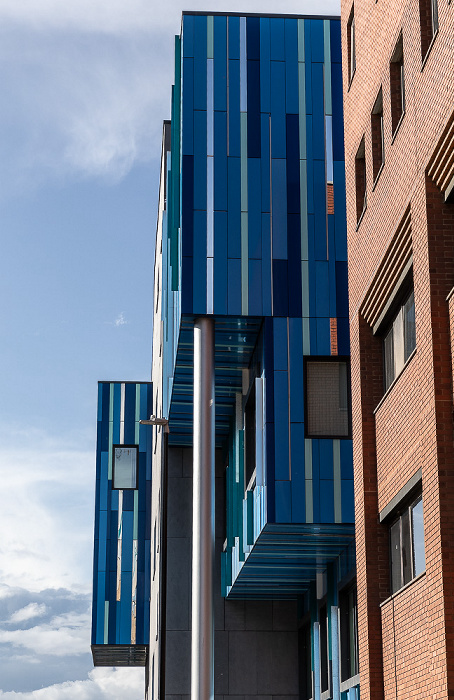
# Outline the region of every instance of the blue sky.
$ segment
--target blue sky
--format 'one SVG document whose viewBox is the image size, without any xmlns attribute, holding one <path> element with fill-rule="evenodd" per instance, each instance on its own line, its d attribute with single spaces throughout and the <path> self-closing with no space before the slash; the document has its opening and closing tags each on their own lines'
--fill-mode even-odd
<svg viewBox="0 0 454 700">
<path fill-rule="evenodd" d="M 181 9 L 322 14 L 339 14 L 339 1 L 252 0 L 209 3 L 145 0 L 0 0 L 0 261 L 0 326 L 2 330 L 0 382 L 0 469 L 2 484 L 0 563 L 0 700 L 140 700 L 143 696 L 143 670 L 93 669 L 89 652 L 97 380 L 146 380 L 150 377 L 152 273 L 162 120 L 169 117 L 173 62 L 173 36 L 179 32 Z"/>
</svg>

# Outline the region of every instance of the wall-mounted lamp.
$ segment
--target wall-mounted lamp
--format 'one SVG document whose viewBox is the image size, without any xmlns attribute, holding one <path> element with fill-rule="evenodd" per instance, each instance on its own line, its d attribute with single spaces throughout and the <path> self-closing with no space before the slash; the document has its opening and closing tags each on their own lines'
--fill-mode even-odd
<svg viewBox="0 0 454 700">
<path fill-rule="evenodd" d="M 164 426 L 164 433 L 170 433 L 169 426 L 169 420 L 165 418 L 158 418 L 152 414 L 148 420 L 139 420 L 139 424 L 145 425 L 149 425 Z"/>
</svg>

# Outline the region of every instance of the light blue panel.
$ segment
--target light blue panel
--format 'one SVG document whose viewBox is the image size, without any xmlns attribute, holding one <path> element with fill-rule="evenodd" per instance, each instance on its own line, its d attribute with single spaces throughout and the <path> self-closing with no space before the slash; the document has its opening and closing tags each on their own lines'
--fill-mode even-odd
<svg viewBox="0 0 454 700">
<path fill-rule="evenodd" d="M 271 81 L 270 64 L 270 18 L 260 18 L 260 100 L 261 112 L 269 113 L 271 109 L 270 104 L 270 85 Z"/>
<path fill-rule="evenodd" d="M 183 30 L 182 34 L 183 42 L 183 57 L 194 57 L 194 15 L 184 15 L 182 20 L 183 24 Z"/>
<path fill-rule="evenodd" d="M 250 259 L 248 267 L 248 311 L 251 316 L 263 316 L 262 295 L 262 265 L 261 260 L 255 259 Z"/>
<path fill-rule="evenodd" d="M 227 116 L 226 112 L 219 111 L 214 113 L 214 209 L 217 210 L 227 211 L 228 206 L 227 197 Z"/>
<path fill-rule="evenodd" d="M 347 261 L 347 238 L 346 227 L 345 204 L 346 199 L 345 182 L 345 173 L 343 161 L 334 161 L 333 166 L 334 179 L 333 190 L 334 195 L 335 227 L 335 236 L 336 260 L 341 261 Z"/>
<path fill-rule="evenodd" d="M 334 484 L 333 480 L 320 480 L 320 523 L 334 523 Z"/>
<path fill-rule="evenodd" d="M 248 225 L 248 258 L 260 259 L 262 254 L 261 247 L 261 159 L 257 158 L 247 158 L 247 191 Z"/>
<path fill-rule="evenodd" d="M 271 61 L 271 148 L 272 158 L 286 158 L 286 131 L 285 108 L 285 63 L 278 61 Z"/>
<path fill-rule="evenodd" d="M 315 261 L 316 298 L 316 317 L 329 317 L 329 269 L 328 262 Z"/>
<path fill-rule="evenodd" d="M 318 260 L 327 260 L 327 236 L 326 193 L 325 163 L 322 161 L 314 160 L 313 165 L 314 199 L 315 246 L 315 258 Z"/>
<path fill-rule="evenodd" d="M 321 355 L 330 355 L 331 346 L 330 333 L 330 322 L 329 318 L 316 318 L 317 350 L 316 354 Z"/>
<path fill-rule="evenodd" d="M 207 98 L 207 17 L 203 15 L 196 15 L 194 18 L 194 74 L 197 78 L 194 82 L 194 110 L 206 110 Z"/>
<path fill-rule="evenodd" d="M 288 409 L 288 373 L 283 371 L 274 371 L 274 407 L 275 429 L 275 480 L 284 480 L 289 479 L 289 432 Z"/>
<path fill-rule="evenodd" d="M 215 212 L 214 215 L 214 308 L 214 314 L 227 314 L 228 310 L 227 303 L 227 288 L 228 284 L 227 269 L 227 212 Z"/>
<path fill-rule="evenodd" d="M 207 244 L 206 219 L 206 213 L 203 211 L 194 211 L 194 245 L 193 268 L 193 309 L 194 313 L 206 313 L 206 291 L 207 287 L 206 270 Z"/>
<path fill-rule="evenodd" d="M 342 511 L 342 523 L 353 523 L 355 518 L 354 487 L 353 480 L 341 479 L 341 489 Z"/>
<path fill-rule="evenodd" d="M 261 165 L 261 186 L 262 190 L 261 195 L 261 208 L 262 212 L 270 212 L 270 169 L 271 165 L 270 152 L 270 118 L 268 114 L 261 114 L 261 157 L 260 161 Z"/>
<path fill-rule="evenodd" d="M 291 501 L 291 483 L 288 481 L 275 481 L 275 507 L 276 523 L 288 523 L 292 522 Z"/>
<path fill-rule="evenodd" d="M 182 155 L 193 155 L 194 151 L 194 100 L 193 96 L 194 86 L 194 63 L 193 58 L 183 58 L 183 65 L 182 90 Z"/>
<path fill-rule="evenodd" d="M 286 72 L 286 113 L 291 114 L 298 114 L 299 108 L 298 85 L 298 27 L 296 19 L 285 19 L 285 50 Z"/>
<path fill-rule="evenodd" d="M 340 440 L 340 449 L 341 471 L 341 479 L 353 479 L 353 449 L 352 440 Z"/>
<path fill-rule="evenodd" d="M 99 490 L 100 496 L 99 505 L 100 511 L 107 511 L 108 505 L 108 452 L 101 452 L 101 469 Z"/>
<path fill-rule="evenodd" d="M 313 122 L 312 139 L 313 159 L 325 160 L 325 139 L 324 106 L 323 66 L 322 64 L 312 64 L 312 110 Z"/>
<path fill-rule="evenodd" d="M 271 60 L 276 61 L 285 61 L 285 31 L 284 18 L 279 18 L 273 17 L 270 18 Z"/>
<path fill-rule="evenodd" d="M 291 478 L 292 500 L 292 521 L 295 523 L 302 523 L 306 521 L 305 497 L 305 487 L 304 440 L 304 423 L 290 423 L 291 435 L 290 439 L 291 443 Z"/>
<path fill-rule="evenodd" d="M 292 423 L 299 423 L 304 421 L 304 402 L 303 398 L 304 394 L 303 379 L 303 350 L 302 323 L 300 318 L 289 318 L 289 345 L 290 367 L 290 419 Z"/>
<path fill-rule="evenodd" d="M 272 265 L 271 256 L 271 244 L 270 221 L 270 214 L 264 212 L 262 215 L 262 296 L 263 316 L 271 316 L 272 312 L 271 270 Z"/>
<path fill-rule="evenodd" d="M 319 439 L 319 454 L 320 460 L 319 464 L 320 472 L 320 479 L 329 480 L 333 480 L 333 443 L 332 439 Z"/>
<path fill-rule="evenodd" d="M 227 111 L 227 18 L 220 16 L 214 16 L 214 110 Z"/>
<path fill-rule="evenodd" d="M 132 572 L 132 554 L 133 532 L 133 511 L 123 511 L 122 522 L 122 557 L 121 568 L 122 572 Z"/>
<path fill-rule="evenodd" d="M 287 329 L 287 318 L 275 317 L 273 321 L 273 332 L 274 364 L 274 369 L 277 371 L 286 371 L 288 367 Z"/>
<path fill-rule="evenodd" d="M 207 206 L 207 115 L 206 111 L 195 111 L 194 114 L 194 209 L 201 210 L 206 210 Z"/>
<path fill-rule="evenodd" d="M 120 607 L 120 627 L 118 644 L 131 644 L 131 614 L 132 582 L 130 576 L 124 576 L 122 579 L 121 602 Z"/>
<path fill-rule="evenodd" d="M 229 105 L 228 118 L 229 122 L 228 131 L 229 136 L 228 145 L 228 155 L 239 157 L 241 152 L 240 127 L 240 64 L 239 60 L 233 60 L 229 59 L 229 85 L 228 89 L 229 97 Z"/>
<path fill-rule="evenodd" d="M 312 62 L 323 63 L 324 59 L 324 41 L 323 24 L 323 20 L 313 19 L 309 20 L 311 31 L 311 58 Z"/>
<path fill-rule="evenodd" d="M 286 171 L 286 160 L 282 159 L 272 159 L 272 207 L 273 259 L 287 259 L 287 194 Z"/>
</svg>

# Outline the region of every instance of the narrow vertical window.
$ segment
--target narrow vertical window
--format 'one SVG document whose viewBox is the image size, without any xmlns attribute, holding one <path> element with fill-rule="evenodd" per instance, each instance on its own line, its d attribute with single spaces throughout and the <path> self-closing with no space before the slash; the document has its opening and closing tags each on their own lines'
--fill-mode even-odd
<svg viewBox="0 0 454 700">
<path fill-rule="evenodd" d="M 363 136 L 355 158 L 355 173 L 356 195 L 356 206 L 357 222 L 359 222 L 366 208 L 367 204 L 366 172 L 365 149 L 364 136 Z"/>
<path fill-rule="evenodd" d="M 390 526 L 391 568 L 391 584 L 393 594 L 416 577 L 425 571 L 425 551 L 424 536 L 423 503 L 421 493 L 415 499 L 400 509 L 396 519 Z"/>
<path fill-rule="evenodd" d="M 352 80 L 356 69 L 356 49 L 355 26 L 354 5 L 352 7 L 350 15 L 347 25 L 347 40 L 348 60 L 349 82 Z"/>
<path fill-rule="evenodd" d="M 311 700 L 313 694 L 312 691 L 312 675 L 311 652 L 311 625 L 308 623 L 299 630 L 298 640 L 299 656 L 299 676 L 300 696 L 301 700 Z"/>
<path fill-rule="evenodd" d="M 341 669 L 341 683 L 357 675 L 359 671 L 358 660 L 358 642 L 357 619 L 357 589 L 355 584 L 340 593 L 339 597 L 340 615 Z"/>
<path fill-rule="evenodd" d="M 404 301 L 399 307 L 383 338 L 384 350 L 385 391 L 388 389 L 394 380 L 400 373 L 416 347 L 415 308 L 413 288 Z"/>
<path fill-rule="evenodd" d="M 423 60 L 424 60 L 431 46 L 433 39 L 438 32 L 438 5 L 437 0 L 419 0 L 421 39 L 421 51 Z"/>
<path fill-rule="evenodd" d="M 395 133 L 399 125 L 405 110 L 405 92 L 404 69 L 403 44 L 403 39 L 401 34 L 393 53 L 390 64 L 390 84 L 391 106 L 392 134 Z"/>
<path fill-rule="evenodd" d="M 320 637 L 320 662 L 321 684 L 321 692 L 323 693 L 329 690 L 329 676 L 328 653 L 328 629 L 327 608 L 325 604 L 319 611 Z"/>
<path fill-rule="evenodd" d="M 375 182 L 384 164 L 384 135 L 383 112 L 383 105 L 382 88 L 380 90 L 373 108 L 371 118 L 372 151 L 373 161 L 373 177 Z"/>
</svg>

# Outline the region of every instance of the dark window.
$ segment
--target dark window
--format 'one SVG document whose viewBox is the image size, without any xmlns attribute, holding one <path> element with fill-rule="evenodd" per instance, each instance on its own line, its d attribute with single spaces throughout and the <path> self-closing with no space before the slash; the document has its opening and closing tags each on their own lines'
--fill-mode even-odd
<svg viewBox="0 0 454 700">
<path fill-rule="evenodd" d="M 300 697 L 301 700 L 310 700 L 312 697 L 312 675 L 311 652 L 311 627 L 309 623 L 299 629 L 298 643 L 299 649 L 299 675 Z"/>
<path fill-rule="evenodd" d="M 425 570 L 425 556 L 423 510 L 422 496 L 418 495 L 407 505 L 403 507 L 390 527 L 391 569 L 391 585 L 392 593 L 397 591 Z"/>
<path fill-rule="evenodd" d="M 351 81 L 354 75 L 356 68 L 356 49 L 355 26 L 354 7 L 353 5 L 347 25 L 347 41 L 348 59 L 349 81 Z"/>
<path fill-rule="evenodd" d="M 367 204 L 366 172 L 365 149 L 364 136 L 357 151 L 355 159 L 355 173 L 356 195 L 356 206 L 357 222 L 359 222 L 366 208 Z"/>
<path fill-rule="evenodd" d="M 252 477 L 256 466 L 256 402 L 255 379 L 251 386 L 249 394 L 246 402 L 244 418 L 245 426 L 245 489 L 249 486 Z"/>
<path fill-rule="evenodd" d="M 347 359 L 329 358 L 306 359 L 306 432 L 308 437 L 332 437 L 341 438 L 350 436 L 350 405 L 349 368 Z"/>
<path fill-rule="evenodd" d="M 340 593 L 340 627 L 341 649 L 341 681 L 344 682 L 358 674 L 359 670 L 358 659 L 357 609 L 357 590 L 355 584 Z"/>
<path fill-rule="evenodd" d="M 422 58 L 425 58 L 434 37 L 438 31 L 438 7 L 437 0 L 419 0 L 420 18 L 421 42 L 421 46 Z"/>
<path fill-rule="evenodd" d="M 321 685 L 321 694 L 329 690 L 329 675 L 328 652 L 328 629 L 327 608 L 325 604 L 319 611 L 320 639 L 320 663 Z"/>
<path fill-rule="evenodd" d="M 383 112 L 383 107 L 382 88 L 380 90 L 374 106 L 371 117 L 372 154 L 373 166 L 373 177 L 375 181 L 384 163 L 384 157 L 385 153 L 384 148 L 384 135 Z"/>
<path fill-rule="evenodd" d="M 390 84 L 391 106 L 392 132 L 394 134 L 405 111 L 405 93 L 404 70 L 403 45 L 403 39 L 401 34 L 393 53 L 390 65 Z"/>
<path fill-rule="evenodd" d="M 415 316 L 414 291 L 412 289 L 398 309 L 384 336 L 384 366 L 385 392 L 389 387 L 402 370 L 405 364 L 416 347 Z"/>
<path fill-rule="evenodd" d="M 137 478 L 138 472 L 138 447 L 134 445 L 113 445 L 113 489 L 136 489 L 138 480 Z"/>
</svg>

